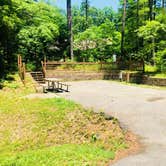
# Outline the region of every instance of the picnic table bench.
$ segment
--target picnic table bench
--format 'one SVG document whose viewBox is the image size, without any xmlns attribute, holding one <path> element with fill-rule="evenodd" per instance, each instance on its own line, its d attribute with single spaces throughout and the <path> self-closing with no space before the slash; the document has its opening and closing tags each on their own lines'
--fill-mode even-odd
<svg viewBox="0 0 166 166">
<path fill-rule="evenodd" d="M 47 90 L 60 91 L 64 91 L 69 92 L 69 86 L 71 86 L 67 84 L 62 82 L 61 79 L 55 78 L 44 78 L 45 83 L 46 83 L 43 87 L 43 92 L 46 92 Z"/>
</svg>

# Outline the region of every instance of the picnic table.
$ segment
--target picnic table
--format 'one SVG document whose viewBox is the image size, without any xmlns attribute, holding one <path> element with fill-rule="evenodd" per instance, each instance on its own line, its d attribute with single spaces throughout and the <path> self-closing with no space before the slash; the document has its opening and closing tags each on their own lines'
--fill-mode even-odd
<svg viewBox="0 0 166 166">
<path fill-rule="evenodd" d="M 61 79 L 55 78 L 44 78 L 45 83 L 46 83 L 44 87 L 43 88 L 43 92 L 46 92 L 47 90 L 60 91 L 64 91 L 69 92 L 69 85 L 65 83 L 63 83 Z"/>
</svg>

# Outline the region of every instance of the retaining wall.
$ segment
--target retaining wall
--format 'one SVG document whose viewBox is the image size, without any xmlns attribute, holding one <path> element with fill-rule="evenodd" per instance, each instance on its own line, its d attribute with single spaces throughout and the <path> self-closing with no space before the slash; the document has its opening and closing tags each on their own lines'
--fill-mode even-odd
<svg viewBox="0 0 166 166">
<path fill-rule="evenodd" d="M 63 70 L 48 70 L 46 73 L 46 77 L 52 77 L 59 78 L 66 81 L 83 80 L 120 80 L 119 75 L 120 77 L 120 71 L 110 71 L 112 72 L 104 71 L 97 72 L 91 71 L 81 71 Z M 138 73 L 130 73 L 129 82 L 133 83 L 137 83 L 150 85 L 161 86 L 166 86 L 166 79 L 157 78 L 153 78 L 142 75 L 144 74 Z M 128 77 L 126 72 L 123 72 L 122 76 L 122 80 L 125 81 L 129 80 L 128 79 L 127 77 Z"/>
</svg>

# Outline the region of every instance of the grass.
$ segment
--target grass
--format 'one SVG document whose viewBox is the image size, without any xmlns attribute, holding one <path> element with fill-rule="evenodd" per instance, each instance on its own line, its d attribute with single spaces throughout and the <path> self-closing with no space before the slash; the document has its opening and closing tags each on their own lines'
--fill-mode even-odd
<svg viewBox="0 0 166 166">
<path fill-rule="evenodd" d="M 156 73 L 151 76 L 153 78 L 166 78 L 166 73 Z"/>
<path fill-rule="evenodd" d="M 29 166 L 36 165 L 38 162 L 38 165 L 43 165 L 58 166 L 62 165 L 71 166 L 90 165 L 96 165 L 101 164 L 106 162 L 108 158 L 114 158 L 114 153 L 110 151 L 105 151 L 104 149 L 98 148 L 94 146 L 84 145 L 66 144 L 58 146 L 46 148 L 37 150 L 30 150 L 26 152 L 20 153 L 12 157 L 4 159 L 1 163 L 2 166 L 20 165 Z"/>
<path fill-rule="evenodd" d="M 157 68 L 156 66 L 149 65 L 145 65 L 145 72 L 148 73 L 156 73 L 158 69 Z"/>
<path fill-rule="evenodd" d="M 16 74 L 13 81 L 5 81 L 3 90 L 0 90 L 0 166 L 35 166 L 37 162 L 40 165 L 54 166 L 55 165 L 69 165 L 73 166 L 88 165 L 105 165 L 110 159 L 114 159 L 115 155 L 118 150 L 127 148 L 128 146 L 125 139 L 125 134 L 120 127 L 117 120 L 105 120 L 104 116 L 96 113 L 93 113 L 92 110 L 86 110 L 81 106 L 73 102 L 61 98 L 43 99 L 28 99 L 23 96 L 34 92 L 33 85 L 30 78 L 28 76 L 26 87 L 23 86 Z"/>
<path fill-rule="evenodd" d="M 162 86 L 155 86 L 142 84 L 134 83 L 124 82 L 126 81 L 121 82 L 116 80 L 111 80 L 111 82 L 118 82 L 116 83 L 127 85 L 140 87 L 145 88 L 155 89 L 160 90 L 166 90 L 166 87 Z"/>
<path fill-rule="evenodd" d="M 57 69 L 60 70 L 65 70 L 80 71 L 92 71 L 96 72 L 104 70 L 105 71 L 109 70 L 108 71 L 115 69 L 117 69 L 117 66 L 112 64 L 101 64 L 103 65 L 99 64 L 87 64 L 83 65 L 75 64 L 68 64 L 70 65 L 65 64 L 65 65 L 58 66 Z"/>
<path fill-rule="evenodd" d="M 156 66 L 146 65 L 145 68 L 145 73 L 151 77 L 154 78 L 166 78 L 166 73 L 163 73 L 159 72 L 157 67 Z"/>
</svg>

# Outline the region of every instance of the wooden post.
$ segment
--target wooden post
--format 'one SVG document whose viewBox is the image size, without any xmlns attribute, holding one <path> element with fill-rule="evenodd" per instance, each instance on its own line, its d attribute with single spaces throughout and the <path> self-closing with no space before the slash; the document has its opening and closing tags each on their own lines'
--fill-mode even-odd
<svg viewBox="0 0 166 166">
<path fill-rule="evenodd" d="M 22 75 L 23 73 L 23 82 L 25 86 L 26 73 L 25 64 L 24 62 L 22 67 L 23 69 Z"/>
<path fill-rule="evenodd" d="M 20 72 L 21 62 L 21 57 L 22 56 L 18 55 L 18 68 Z"/>
<path fill-rule="evenodd" d="M 85 73 L 85 62 L 83 62 L 83 69 Z"/>
<path fill-rule="evenodd" d="M 46 70 L 46 56 L 44 56 L 44 66 Z"/>
<path fill-rule="evenodd" d="M 22 57 L 20 55 L 20 66 L 22 66 Z"/>
<path fill-rule="evenodd" d="M 21 57 L 22 56 L 18 55 L 18 72 L 21 78 Z"/>
<path fill-rule="evenodd" d="M 102 70 L 103 66 L 102 61 L 100 61 L 100 70 Z"/>
<path fill-rule="evenodd" d="M 22 58 L 21 55 L 18 55 L 18 72 L 22 82 L 23 82 L 24 86 L 25 84 L 25 76 L 26 74 L 25 63 L 22 62 Z"/>
<path fill-rule="evenodd" d="M 42 67 L 42 71 L 45 79 L 46 75 L 46 61 L 44 60 L 45 61 L 41 61 Z"/>
<path fill-rule="evenodd" d="M 130 72 L 126 72 L 126 82 L 130 82 Z"/>
<path fill-rule="evenodd" d="M 19 70 L 20 61 L 19 60 L 19 56 L 20 56 L 19 54 L 17 58 L 18 62 L 18 68 Z"/>
</svg>

